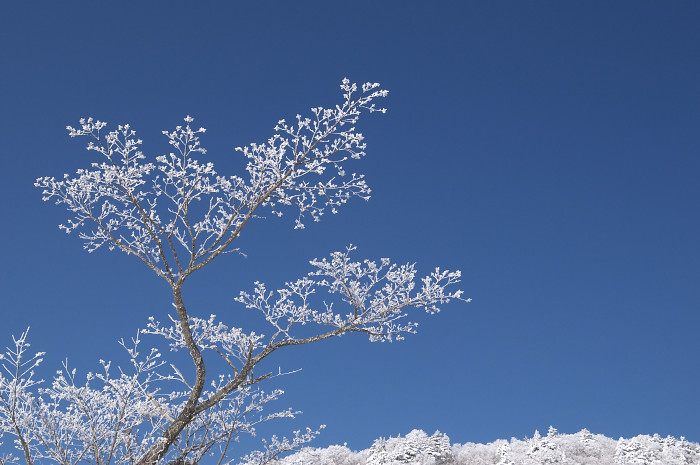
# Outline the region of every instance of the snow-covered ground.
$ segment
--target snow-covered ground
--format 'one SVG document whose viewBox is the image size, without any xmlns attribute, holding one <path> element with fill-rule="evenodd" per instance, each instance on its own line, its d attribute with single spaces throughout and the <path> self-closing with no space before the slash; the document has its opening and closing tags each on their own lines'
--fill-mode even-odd
<svg viewBox="0 0 700 465">
<path fill-rule="evenodd" d="M 402 437 L 376 440 L 369 449 L 356 452 L 345 446 L 331 446 L 327 448 L 308 448 L 280 460 L 280 465 L 382 465 L 405 464 L 428 465 L 531 465 L 537 464 L 596 465 L 624 465 L 631 464 L 658 465 L 700 465 L 700 445 L 681 438 L 641 435 L 628 439 L 617 440 L 601 435 L 592 434 L 586 429 L 574 434 L 559 434 L 555 428 L 551 427 L 544 437 L 536 430 L 532 438 L 501 440 L 486 444 L 451 444 L 448 436 L 438 431 L 429 436 L 423 430 L 414 430 Z"/>
</svg>

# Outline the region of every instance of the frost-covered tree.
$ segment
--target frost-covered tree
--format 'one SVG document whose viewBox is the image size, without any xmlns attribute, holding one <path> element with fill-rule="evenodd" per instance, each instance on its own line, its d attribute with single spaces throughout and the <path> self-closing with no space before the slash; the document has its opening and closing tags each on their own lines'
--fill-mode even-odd
<svg viewBox="0 0 700 465">
<path fill-rule="evenodd" d="M 640 435 L 630 439 L 619 439 L 614 455 L 615 464 L 624 465 L 640 464 L 659 465 L 683 465 L 700 463 L 700 448 L 698 444 L 690 443 L 682 437 L 678 440 L 669 436 L 664 438 L 657 434 L 652 436 L 646 435 Z"/>
<path fill-rule="evenodd" d="M 79 126 L 67 128 L 71 137 L 84 139 L 99 160 L 69 176 L 37 178 L 44 199 L 66 208 L 70 216 L 60 227 L 67 233 L 76 233 L 90 253 L 102 248 L 121 251 L 136 259 L 169 284 L 174 312 L 166 317 L 153 317 L 132 341 L 122 341 L 130 366 L 119 366 L 103 361 L 98 371 L 81 376 L 67 364 L 50 382 L 42 383 L 34 374 L 42 354 L 31 354 L 25 331 L 0 359 L 4 371 L 0 376 L 0 440 L 16 448 L 15 456 L 4 450 L 0 463 L 115 464 L 191 464 L 210 454 L 219 465 L 229 463 L 241 455 L 232 444 L 243 433 L 254 434 L 256 425 L 275 418 L 295 416 L 291 409 L 264 414 L 265 405 L 281 396 L 280 390 L 263 391 L 259 385 L 270 376 L 253 369 L 275 352 L 349 333 L 364 333 L 372 341 L 393 341 L 416 331 L 416 324 L 407 320 L 409 308 L 422 308 L 434 314 L 441 305 L 462 297 L 454 287 L 461 273 L 437 269 L 419 280 L 414 264 L 394 264 L 388 259 L 356 260 L 353 246 L 310 261 L 311 271 L 273 291 L 260 281 L 235 299 L 260 315 L 269 326 L 265 335 L 238 327 L 236 321 L 218 321 L 215 316 L 190 315 L 185 302 L 186 281 L 193 274 L 227 253 L 239 252 L 237 240 L 248 225 L 268 216 L 292 215 L 294 228 L 303 228 L 306 220 L 319 221 L 325 213 L 337 213 L 353 198 L 369 199 L 370 190 L 363 175 L 345 169 L 365 156 L 366 143 L 356 126 L 362 113 L 386 112 L 375 103 L 388 94 L 376 82 L 358 86 L 346 79 L 341 83 L 342 100 L 329 108 L 314 107 L 308 116 L 297 115 L 294 121 L 279 120 L 270 139 L 237 149 L 247 162 L 245 173 L 218 174 L 200 140 L 206 129 L 194 127 L 191 116 L 172 131 L 163 131 L 172 151 L 151 159 L 140 150 L 141 142 L 128 124 L 109 131 L 105 122 L 92 118 L 82 119 Z M 264 464 L 310 441 L 319 431 L 308 429 L 287 437 L 271 437 L 260 450 L 242 457 L 243 464 Z M 168 362 L 164 348 L 185 350 L 191 359 L 190 367 Z M 146 337 L 162 341 L 144 348 Z"/>
<path fill-rule="evenodd" d="M 485 444 L 469 443 L 453 445 L 452 449 L 456 464 L 485 465 L 494 465 L 498 463 L 503 459 L 502 452 L 506 452 L 507 457 L 505 461 L 506 465 L 508 458 L 513 458 L 507 441 L 501 440 L 494 443 Z"/>
<path fill-rule="evenodd" d="M 333 445 L 326 448 L 305 448 L 298 452 L 283 458 L 280 462 L 280 465 L 366 465 L 367 453 L 363 452 L 353 452 L 346 446 Z"/>
<path fill-rule="evenodd" d="M 530 442 L 529 446 L 528 455 L 536 464 L 566 464 L 567 462 L 565 452 L 560 448 L 557 440 L 556 439 L 557 431 L 552 427 L 550 427 L 547 437 L 540 437 L 538 431 Z"/>
<path fill-rule="evenodd" d="M 381 438 L 376 441 L 369 450 L 367 465 L 395 465 L 404 464 L 427 465 L 450 465 L 454 463 L 454 455 L 451 449 L 448 435 L 436 431 L 431 437 L 421 430 L 413 430 L 404 437 L 390 438 L 388 440 Z"/>
<path fill-rule="evenodd" d="M 644 438 L 640 436 L 628 440 L 620 439 L 616 448 L 614 457 L 615 459 L 615 464 L 626 465 L 638 464 L 659 465 L 663 463 L 661 459 L 661 446 L 654 441 L 650 441 L 648 437 Z"/>
<path fill-rule="evenodd" d="M 497 451 L 499 459 L 497 465 L 515 465 L 513 461 L 511 460 L 510 455 L 510 446 L 506 443 L 504 443 L 499 446 Z"/>
<path fill-rule="evenodd" d="M 615 441 L 600 435 L 594 435 L 588 430 L 584 428 L 579 432 L 573 435 L 562 435 L 558 436 L 560 447 L 566 451 L 566 455 L 571 462 L 582 465 L 600 465 L 612 463 L 612 459 L 616 445 Z"/>
</svg>

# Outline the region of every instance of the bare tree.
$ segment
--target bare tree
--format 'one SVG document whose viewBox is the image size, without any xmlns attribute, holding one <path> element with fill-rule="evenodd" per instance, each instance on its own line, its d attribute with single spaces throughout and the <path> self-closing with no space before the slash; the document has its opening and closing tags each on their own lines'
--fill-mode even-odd
<svg viewBox="0 0 700 465">
<path fill-rule="evenodd" d="M 163 131 L 174 151 L 148 162 L 129 124 L 106 133 L 106 123 L 90 118 L 81 120 L 79 128 L 67 127 L 70 136 L 88 139 L 87 150 L 98 152 L 102 160 L 63 178 L 41 177 L 34 184 L 43 190 L 43 200 L 65 206 L 71 215 L 61 228 L 68 233 L 77 232 L 90 253 L 103 246 L 133 255 L 170 285 L 175 312 L 165 324 L 152 317 L 144 329 L 130 341 L 122 341 L 132 367 L 115 371 L 107 361 L 82 384 L 67 364 L 46 388 L 33 378 L 41 353 L 31 357 L 25 331 L 0 359 L 5 371 L 0 377 L 0 433 L 13 438 L 27 465 L 45 461 L 68 465 L 84 462 L 96 465 L 121 464 L 196 463 L 206 454 L 216 454 L 219 464 L 232 462 L 232 442 L 242 433 L 254 433 L 256 424 L 275 418 L 295 416 L 292 409 L 263 414 L 264 405 L 280 396 L 280 390 L 262 391 L 259 383 L 272 374 L 254 375 L 254 367 L 280 348 L 312 343 L 351 332 L 366 333 L 372 341 L 392 341 L 415 331 L 416 325 L 406 321 L 407 309 L 418 306 L 434 314 L 439 305 L 461 297 L 461 291 L 452 289 L 461 273 L 437 269 L 417 283 L 415 266 L 393 264 L 387 259 L 353 261 L 353 246 L 322 259 L 310 260 L 313 271 L 273 292 L 257 281 L 250 292 L 241 292 L 236 301 L 261 313 L 272 329 L 268 337 L 217 321 L 214 315 L 202 319 L 189 315 L 183 297 L 183 286 L 188 277 L 225 253 L 238 251 L 233 244 L 250 221 L 260 219 L 262 211 L 279 216 L 293 211 L 295 228 L 303 228 L 305 219 L 319 220 L 325 212 L 335 213 L 353 197 L 369 198 L 370 190 L 361 174 L 346 174 L 344 162 L 364 157 L 366 144 L 355 126 L 362 113 L 386 112 L 374 103 L 388 94 L 375 82 L 357 86 L 346 79 L 342 81 L 343 101 L 333 108 L 312 107 L 310 117 L 297 116 L 293 124 L 280 119 L 267 142 L 236 149 L 248 160 L 244 177 L 218 175 L 212 163 L 197 161 L 207 153 L 199 141 L 206 129 L 193 127 L 191 116 L 171 132 Z M 319 432 L 308 429 L 288 438 L 271 438 L 262 450 L 243 457 L 243 463 L 265 463 L 311 440 Z M 194 366 L 194 377 L 164 359 L 159 348 L 142 348 L 141 334 L 160 335 L 172 350 L 187 349 Z M 211 356 L 222 359 L 229 372 L 211 374 Z M 20 462 L 20 457 L 0 455 L 0 464 Z M 314 323 L 315 331 L 300 333 L 297 327 Z M 347 303 L 346 310 L 336 311 L 334 301 Z"/>
</svg>

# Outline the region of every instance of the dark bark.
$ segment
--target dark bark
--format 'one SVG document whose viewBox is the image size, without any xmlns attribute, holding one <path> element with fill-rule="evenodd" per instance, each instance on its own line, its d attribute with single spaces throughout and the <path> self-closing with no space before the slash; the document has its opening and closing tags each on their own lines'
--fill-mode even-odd
<svg viewBox="0 0 700 465">
<path fill-rule="evenodd" d="M 182 431 L 193 419 L 195 415 L 195 410 L 205 384 L 206 369 L 202 355 L 194 340 L 189 323 L 189 318 L 181 294 L 181 283 L 173 285 L 173 297 L 179 320 L 181 331 L 195 366 L 195 381 L 189 397 L 183 409 L 175 420 L 169 426 L 162 436 L 164 440 L 158 442 L 152 446 L 138 463 L 138 465 L 152 465 L 157 463 L 167 452 L 170 446 L 175 442 Z"/>
</svg>

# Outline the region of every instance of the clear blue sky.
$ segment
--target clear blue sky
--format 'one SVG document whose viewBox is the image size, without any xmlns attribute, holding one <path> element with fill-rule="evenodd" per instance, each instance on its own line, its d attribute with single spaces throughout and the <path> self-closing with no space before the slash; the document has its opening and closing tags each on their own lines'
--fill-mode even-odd
<svg viewBox="0 0 700 465">
<path fill-rule="evenodd" d="M 360 450 L 380 436 L 404 434 L 415 428 L 445 431 L 455 443 L 527 436 L 552 424 L 565 433 L 585 428 L 613 437 L 659 432 L 700 441 L 700 284 L 700 156 L 700 4 L 691 1 L 481 2 L 354 1 L 350 2 L 4 2 L 0 8 L 1 252 L 2 342 L 31 324 L 35 349 L 48 351 L 46 376 L 66 357 L 83 370 L 97 368 L 96 360 L 121 357 L 116 340 L 132 335 L 152 314 L 163 318 L 170 309 L 168 288 L 139 263 L 120 253 L 85 253 L 79 240 L 57 230 L 65 212 L 41 201 L 33 179 L 86 167 L 93 157 L 82 149 L 83 141 L 69 140 L 64 127 L 89 114 L 114 124 L 130 122 L 152 156 L 169 151 L 161 130 L 173 128 L 188 113 L 207 129 L 208 157 L 225 171 L 241 166 L 233 147 L 267 139 L 276 120 L 339 101 L 339 80 L 379 81 L 389 89 L 388 113 L 361 121 L 369 156 L 353 168 L 365 172 L 374 192 L 369 203 L 357 201 L 339 215 L 295 232 L 288 221 L 270 220 L 253 225 L 240 242 L 249 258 L 229 255 L 189 282 L 185 290 L 192 314 L 216 314 L 233 324 L 251 318 L 231 299 L 257 279 L 274 286 L 309 271 L 305 261 L 355 243 L 361 255 L 416 262 L 425 272 L 436 266 L 464 270 L 463 287 L 473 303 L 451 305 L 434 318 L 419 314 L 420 333 L 399 344 L 369 344 L 364 337 L 348 337 L 282 354 L 275 363 L 302 372 L 281 380 L 288 393 L 279 406 L 291 405 L 305 412 L 299 424 L 279 424 L 279 432 L 305 425 L 329 425 L 316 444 L 343 443 Z"/>
</svg>

